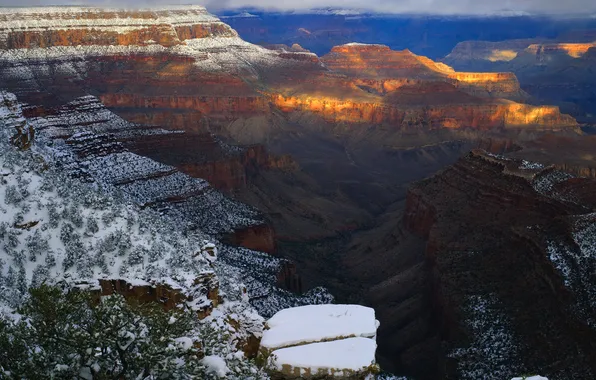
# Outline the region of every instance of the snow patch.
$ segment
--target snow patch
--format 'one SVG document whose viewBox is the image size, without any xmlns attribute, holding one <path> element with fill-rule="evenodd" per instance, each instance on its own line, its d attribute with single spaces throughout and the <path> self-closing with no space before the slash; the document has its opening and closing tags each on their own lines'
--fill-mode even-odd
<svg viewBox="0 0 596 380">
<path fill-rule="evenodd" d="M 226 362 L 222 357 L 215 355 L 211 355 L 209 356 L 205 356 L 201 361 L 207 368 L 207 372 L 215 375 L 219 377 L 224 377 L 228 374 L 229 370 L 226 364 Z"/>
</svg>

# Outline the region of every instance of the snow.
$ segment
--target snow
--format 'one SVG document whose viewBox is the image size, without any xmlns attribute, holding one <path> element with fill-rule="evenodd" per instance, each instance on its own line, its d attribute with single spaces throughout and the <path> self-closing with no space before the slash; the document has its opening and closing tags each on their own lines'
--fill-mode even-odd
<svg viewBox="0 0 596 380">
<path fill-rule="evenodd" d="M 536 162 L 531 162 L 526 160 L 522 160 L 522 162 L 520 166 L 519 165 L 519 169 L 524 170 L 539 170 L 544 168 L 544 165 L 541 164 Z"/>
<path fill-rule="evenodd" d="M 189 337 L 179 337 L 174 339 L 174 342 L 178 345 L 184 350 L 186 351 L 192 348 L 193 344 L 193 340 Z"/>
<path fill-rule="evenodd" d="M 219 377 L 224 377 L 228 374 L 229 370 L 224 359 L 222 357 L 215 355 L 209 355 L 211 356 L 206 356 L 201 360 L 202 364 L 207 367 L 207 372 L 214 374 Z"/>
<path fill-rule="evenodd" d="M 560 199 L 561 197 L 557 194 L 554 193 L 554 188 L 556 184 L 563 182 L 573 177 L 571 174 L 558 170 L 551 170 L 547 169 L 537 175 L 532 183 L 533 188 L 539 193 L 544 195 L 556 197 Z"/>
<path fill-rule="evenodd" d="M 0 8 L 0 40 L 6 39 L 11 32 L 24 31 L 64 30 L 74 28 L 87 28 L 107 32 L 125 33 L 152 26 L 170 25 L 174 26 L 191 25 L 206 23 L 224 24 L 217 17 L 208 13 L 204 7 L 196 6 L 181 6 L 177 7 L 158 8 L 139 10 L 136 14 L 131 11 L 116 9 L 84 7 L 48 7 L 26 8 Z"/>
<path fill-rule="evenodd" d="M 519 350 L 511 321 L 505 313 L 500 310 L 498 297 L 494 294 L 485 294 L 481 295 L 469 295 L 462 312 L 466 317 L 464 322 L 469 330 L 472 338 L 467 347 L 455 348 L 448 356 L 457 360 L 459 379 L 466 380 L 489 379 L 504 379 L 521 372 L 518 358 Z"/>
<path fill-rule="evenodd" d="M 375 360 L 376 342 L 372 339 L 360 337 L 354 337 L 352 338 L 344 339 L 327 342 L 316 343 L 280 349 L 276 350 L 269 356 L 267 366 L 282 371 L 284 367 L 288 365 L 294 368 L 309 369 L 312 374 L 319 374 L 323 373 L 331 375 L 337 376 L 348 375 L 350 371 L 360 371 L 375 364 Z"/>
<path fill-rule="evenodd" d="M 517 377 L 510 379 L 513 380 L 548 380 L 548 378 L 537 375 L 536 376 L 522 377 Z"/>
<path fill-rule="evenodd" d="M 261 346 L 269 350 L 301 344 L 350 337 L 358 337 L 375 338 L 378 325 L 375 316 L 374 309 L 358 305 L 308 305 L 278 311 L 266 324 L 268 329 L 264 330 Z"/>
<path fill-rule="evenodd" d="M 596 327 L 596 281 L 594 281 L 593 271 L 596 261 L 596 212 L 572 217 L 572 226 L 571 235 L 573 239 L 572 243 L 562 239 L 546 241 L 546 251 L 550 260 L 562 277 L 564 285 L 575 294 L 573 306 L 574 313 L 583 319 L 589 326 Z"/>
<path fill-rule="evenodd" d="M 23 116 L 21 105 L 13 94 L 0 92 L 0 213 L 0 282 L 12 276 L 12 280 L 3 284 L 3 291 L 0 295 L 0 317 L 12 320 L 21 318 L 13 312 L 27 296 L 27 287 L 39 285 L 41 281 L 62 286 L 75 286 L 87 289 L 98 289 L 98 279 L 119 279 L 135 286 L 167 285 L 189 296 L 188 302 L 179 304 L 190 313 L 196 307 L 211 306 L 204 284 L 194 285 L 196 278 L 208 278 L 210 289 L 218 288 L 218 278 L 213 271 L 223 275 L 225 282 L 219 286 L 219 294 L 225 301 L 214 309 L 201 328 L 209 329 L 211 324 L 218 326 L 209 333 L 180 337 L 171 344 L 188 348 L 200 337 L 206 350 L 226 361 L 217 367 L 218 372 L 243 380 L 248 372 L 254 380 L 266 378 L 261 370 L 245 359 L 239 343 L 252 335 L 261 337 L 263 320 L 237 289 L 245 289 L 242 280 L 251 280 L 251 272 L 273 272 L 280 259 L 262 257 L 256 261 L 250 261 L 251 251 L 245 250 L 237 256 L 248 256 L 244 262 L 252 271 L 240 272 L 233 261 L 218 263 L 216 252 L 235 251 L 233 247 L 222 248 L 222 244 L 196 227 L 191 230 L 174 216 L 162 215 L 150 209 L 142 210 L 106 184 L 88 184 L 71 177 L 72 169 L 63 163 L 73 145 L 60 144 L 56 139 L 52 147 L 45 145 L 54 127 L 38 118 L 28 119 Z M 15 126 L 27 125 L 46 126 L 37 132 L 35 142 L 29 151 L 19 151 L 8 143 Z M 78 102 L 71 113 L 84 113 L 82 120 L 93 119 L 94 107 L 85 107 L 86 102 Z M 36 226 L 21 229 L 14 227 L 15 220 L 24 223 L 38 221 Z M 273 288 L 276 278 L 272 275 L 260 282 L 263 286 Z M 214 206 L 207 201 L 205 207 L 220 207 L 223 198 L 213 197 Z M 235 215 L 234 208 L 225 208 L 220 211 L 232 219 Z M 65 265 L 73 246 L 77 249 L 70 265 Z M 284 300 L 290 304 L 297 301 L 297 297 L 288 294 Z M 92 140 L 88 134 L 80 134 L 76 137 L 88 142 Z M 97 224 L 94 228 L 89 228 L 91 219 Z M 150 168 L 158 163 L 146 162 Z M 174 317 L 167 322 L 177 323 Z"/>
<path fill-rule="evenodd" d="M 0 57 L 2 76 L 19 78 L 25 86 L 38 87 L 37 78 L 40 72 L 61 72 L 71 77 L 83 80 L 87 65 L 91 65 L 94 57 L 110 55 L 163 54 L 186 56 L 195 58 L 194 64 L 204 71 L 252 74 L 258 78 L 259 71 L 272 67 L 294 66 L 298 64 L 312 65 L 281 58 L 280 53 L 246 42 L 239 37 L 236 31 L 205 11 L 202 7 L 183 6 L 149 11 L 143 14 L 146 18 L 121 10 L 109 15 L 103 14 L 95 18 L 91 17 L 98 12 L 97 8 L 58 7 L 48 8 L 5 8 L 0 15 L 0 44 L 12 32 L 22 30 L 44 32 L 48 30 L 91 28 L 92 32 L 99 35 L 103 33 L 126 33 L 136 30 L 159 26 L 161 32 L 177 39 L 175 27 L 182 25 L 197 25 L 208 23 L 207 29 L 216 24 L 220 27 L 208 37 L 178 41 L 174 46 L 168 47 L 148 41 L 141 45 L 127 45 L 52 46 L 41 48 L 15 49 L 0 50 Z"/>
<path fill-rule="evenodd" d="M 378 44 L 369 44 L 365 43 L 351 42 L 352 43 L 347 43 L 340 46 L 371 46 L 382 47 L 386 47 L 386 45 Z"/>
</svg>

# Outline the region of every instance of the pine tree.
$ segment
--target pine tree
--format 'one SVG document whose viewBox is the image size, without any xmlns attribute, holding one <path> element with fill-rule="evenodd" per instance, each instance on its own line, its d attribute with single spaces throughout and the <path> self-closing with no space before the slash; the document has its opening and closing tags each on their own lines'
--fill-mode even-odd
<svg viewBox="0 0 596 380">
<path fill-rule="evenodd" d="M 68 243 L 65 243 L 65 250 L 66 254 L 63 263 L 63 270 L 66 271 L 77 264 L 80 259 L 87 257 L 87 254 L 82 243 L 79 238 L 75 234 L 76 238 L 71 239 Z M 80 266 L 84 270 L 86 269 L 84 265 Z"/>
<path fill-rule="evenodd" d="M 60 230 L 60 239 L 65 246 L 69 244 L 75 237 L 76 235 L 73 225 L 67 222 L 64 222 Z"/>
<path fill-rule="evenodd" d="M 119 230 L 118 229 L 116 238 L 117 240 L 117 254 L 120 256 L 124 256 L 127 252 L 132 246 L 130 235 L 125 233 L 124 232 L 123 230 Z"/>
<path fill-rule="evenodd" d="M 102 217 L 102 221 L 103 223 L 106 227 L 110 227 L 112 223 L 115 219 L 116 218 L 116 214 L 112 211 L 107 211 L 109 212 L 104 213 Z"/>
<path fill-rule="evenodd" d="M 15 286 L 16 282 L 16 275 L 12 266 L 10 266 L 8 270 L 7 274 L 5 278 L 5 285 L 9 288 L 11 288 Z"/>
<path fill-rule="evenodd" d="M 80 374 L 85 373 L 96 379 L 136 378 L 141 379 L 178 379 L 205 378 L 205 373 L 199 363 L 200 350 L 194 345 L 193 332 L 196 318 L 192 312 L 175 311 L 165 312 L 160 305 L 130 305 L 119 295 L 104 297 L 96 307 L 89 294 L 82 291 L 63 292 L 58 288 L 43 286 L 30 290 L 30 296 L 19 312 L 25 317 L 16 323 L 0 320 L 0 377 L 10 371 L 10 378 L 28 379 L 49 378 L 80 378 Z"/>
<path fill-rule="evenodd" d="M 38 287 L 47 279 L 49 275 L 49 271 L 47 267 L 40 264 L 33 270 L 31 284 L 32 287 Z"/>
<path fill-rule="evenodd" d="M 24 265 L 20 265 L 18 274 L 17 279 L 16 288 L 22 295 L 26 294 L 28 288 L 28 284 Z"/>
<path fill-rule="evenodd" d="M 19 192 L 16 186 L 14 185 L 10 185 L 6 186 L 5 194 L 5 198 L 4 200 L 6 205 L 18 205 L 23 199 L 22 195 Z"/>
<path fill-rule="evenodd" d="M 45 259 L 45 263 L 48 269 L 53 268 L 56 264 L 56 260 L 55 256 L 52 252 L 48 252 Z"/>
<path fill-rule="evenodd" d="M 92 216 L 88 216 L 90 217 L 87 220 L 87 232 L 91 234 L 92 235 L 96 234 L 99 232 L 99 228 L 98 224 L 97 219 Z"/>
<path fill-rule="evenodd" d="M 142 264 L 144 261 L 144 257 L 148 255 L 148 250 L 147 250 L 142 246 L 136 246 L 130 253 L 128 257 L 128 265 L 135 265 Z"/>
<path fill-rule="evenodd" d="M 148 255 L 148 261 L 151 262 L 155 262 L 161 260 L 165 255 L 166 251 L 166 247 L 164 243 L 160 241 L 157 241 L 157 242 L 153 244 L 149 250 Z"/>
<path fill-rule="evenodd" d="M 8 232 L 9 224 L 6 222 L 0 222 L 0 239 L 4 239 Z"/>
<path fill-rule="evenodd" d="M 82 228 L 84 223 L 84 221 L 82 215 L 79 211 L 78 207 L 77 206 L 73 204 L 70 208 L 69 212 L 70 220 L 75 227 L 78 228 Z"/>
<path fill-rule="evenodd" d="M 54 204 L 49 204 L 47 208 L 48 209 L 49 221 L 50 227 L 54 229 L 58 228 L 61 217 L 60 212 L 59 212 Z"/>
<path fill-rule="evenodd" d="M 20 239 L 19 238 L 20 232 L 15 229 L 9 229 L 6 240 L 5 239 L 5 244 L 8 249 L 13 249 L 17 248 L 20 243 Z"/>
<path fill-rule="evenodd" d="M 33 235 L 26 238 L 26 246 L 29 253 L 29 260 L 35 263 L 37 257 L 41 256 L 44 252 L 48 252 L 50 249 L 48 238 L 46 236 L 42 236 L 40 230 L 36 229 Z"/>
</svg>

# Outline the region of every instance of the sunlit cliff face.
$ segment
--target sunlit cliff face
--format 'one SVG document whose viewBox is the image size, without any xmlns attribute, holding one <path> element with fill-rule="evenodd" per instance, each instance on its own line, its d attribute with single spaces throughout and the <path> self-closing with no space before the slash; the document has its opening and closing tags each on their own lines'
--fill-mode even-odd
<svg viewBox="0 0 596 380">
<path fill-rule="evenodd" d="M 485 83 L 494 83 L 505 82 L 510 81 L 517 82 L 516 76 L 512 73 L 489 73 L 467 72 L 455 72 L 449 74 L 448 77 L 459 81 L 473 84 L 477 84 L 481 85 Z"/>
<path fill-rule="evenodd" d="M 558 107 L 548 106 L 534 106 L 510 102 L 503 102 L 494 104 L 478 105 L 463 104 L 459 105 L 447 105 L 408 107 L 378 103 L 359 102 L 348 99 L 341 99 L 329 97 L 292 96 L 272 95 L 271 100 L 274 105 L 284 112 L 307 111 L 318 115 L 330 122 L 368 123 L 375 124 L 390 124 L 399 129 L 412 127 L 417 128 L 423 127 L 432 128 L 462 128 L 466 127 L 481 129 L 516 127 L 527 126 L 574 127 L 578 124 L 571 116 L 561 114 Z"/>
<path fill-rule="evenodd" d="M 518 53 L 516 51 L 512 50 L 503 50 L 493 49 L 490 53 L 486 58 L 488 60 L 492 62 L 504 61 L 507 62 L 512 60 L 517 57 Z"/>
<path fill-rule="evenodd" d="M 564 53 L 569 56 L 575 58 L 580 58 L 587 53 L 589 49 L 596 47 L 596 43 L 561 43 L 557 44 L 533 44 L 529 46 L 526 50 L 534 54 L 541 54 L 556 53 L 560 52 Z"/>
</svg>

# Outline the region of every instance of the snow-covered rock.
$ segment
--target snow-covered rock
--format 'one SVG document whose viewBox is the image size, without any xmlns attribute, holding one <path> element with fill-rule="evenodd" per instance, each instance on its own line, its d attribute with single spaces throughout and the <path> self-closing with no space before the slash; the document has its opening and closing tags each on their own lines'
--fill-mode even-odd
<svg viewBox="0 0 596 380">
<path fill-rule="evenodd" d="M 517 377 L 510 379 L 513 380 L 548 380 L 548 378 L 537 375 L 533 376 L 525 377 Z"/>
<path fill-rule="evenodd" d="M 375 363 L 376 341 L 376 330 L 378 326 L 373 309 L 358 305 L 311 305 L 282 310 L 267 321 L 261 342 L 261 354 L 266 360 L 266 369 L 276 378 L 319 378 L 323 376 L 339 378 L 362 378 L 375 372 L 378 368 Z"/>
<path fill-rule="evenodd" d="M 261 343 L 261 347 L 270 351 L 276 349 L 309 343 L 326 341 L 351 337 L 358 337 L 375 338 L 378 323 L 375 319 L 374 309 L 358 305 L 308 305 L 305 306 L 282 310 L 277 313 L 266 322 L 267 329 L 264 333 Z"/>
</svg>

